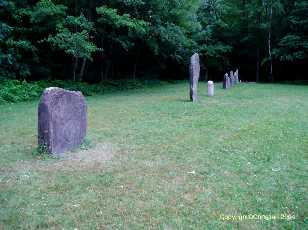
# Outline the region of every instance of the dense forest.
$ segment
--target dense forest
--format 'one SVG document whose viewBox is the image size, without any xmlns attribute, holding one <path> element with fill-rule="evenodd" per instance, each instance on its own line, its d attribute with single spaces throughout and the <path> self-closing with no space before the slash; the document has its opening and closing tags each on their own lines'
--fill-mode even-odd
<svg viewBox="0 0 308 230">
<path fill-rule="evenodd" d="M 56 79 L 80 81 L 95 83 L 107 80 L 155 78 L 164 79 L 187 79 L 187 68 L 189 57 L 195 52 L 200 53 L 202 64 L 202 77 L 222 81 L 223 73 L 239 67 L 242 80 L 267 82 L 290 80 L 307 80 L 306 67 L 308 63 L 308 0 L 302 0 L 39 0 L 0 0 L 0 78 L 32 81 L 48 79 L 52 80 Z"/>
</svg>

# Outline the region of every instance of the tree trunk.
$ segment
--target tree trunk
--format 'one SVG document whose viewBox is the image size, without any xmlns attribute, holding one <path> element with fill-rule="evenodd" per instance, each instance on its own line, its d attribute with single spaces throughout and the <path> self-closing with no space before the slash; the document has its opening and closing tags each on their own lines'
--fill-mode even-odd
<svg viewBox="0 0 308 230">
<path fill-rule="evenodd" d="M 101 66 L 101 72 L 100 70 L 101 76 L 101 82 L 105 81 L 104 80 L 104 63 L 102 62 L 100 66 Z"/>
<path fill-rule="evenodd" d="M 133 78 L 135 81 L 136 77 L 137 67 L 139 58 L 140 50 L 139 46 L 137 49 L 137 53 L 135 59 L 133 71 Z"/>
<path fill-rule="evenodd" d="M 93 15 L 95 11 L 95 9 L 96 3 L 95 5 L 95 0 L 89 0 L 89 1 L 88 16 L 90 21 L 94 21 L 94 19 Z"/>
<path fill-rule="evenodd" d="M 76 81 L 76 73 L 78 65 L 78 57 L 74 57 L 74 61 L 73 74 L 73 80 Z"/>
<path fill-rule="evenodd" d="M 100 67 L 101 71 L 101 82 L 105 80 L 104 69 L 104 53 L 102 50 L 101 57 L 101 61 L 100 66 L 101 68 Z M 101 46 L 103 49 L 104 45 L 104 39 L 102 36 L 101 41 Z"/>
<path fill-rule="evenodd" d="M 136 60 L 134 64 L 133 75 L 133 80 L 137 79 L 136 78 L 137 65 L 137 61 Z"/>
<path fill-rule="evenodd" d="M 260 80 L 260 50 L 258 46 L 256 54 L 256 82 L 259 82 Z"/>
<path fill-rule="evenodd" d="M 76 73 L 78 66 L 78 57 L 74 57 L 75 61 L 74 60 L 73 75 L 73 80 L 76 81 Z M 77 4 L 77 0 L 75 0 L 74 3 L 74 11 L 76 18 L 77 16 L 77 11 L 78 9 Z M 75 25 L 74 28 L 74 32 L 77 32 L 77 25 Z"/>
<path fill-rule="evenodd" d="M 85 70 L 86 62 L 87 60 L 88 59 L 84 58 L 83 57 L 82 64 L 80 71 L 78 75 L 78 81 L 84 80 L 83 79 L 83 78 Z"/>
<path fill-rule="evenodd" d="M 273 13 L 272 4 L 271 4 L 269 12 L 269 23 L 268 40 L 268 45 L 269 63 L 270 67 L 268 68 L 270 68 L 269 75 L 269 80 L 272 81 L 274 80 L 273 75 L 273 67 L 272 54 L 271 39 L 272 33 L 271 35 L 272 25 L 272 15 Z"/>
<path fill-rule="evenodd" d="M 114 71 L 114 64 L 112 61 L 111 66 L 111 79 L 114 80 L 114 74 L 115 76 Z"/>
<path fill-rule="evenodd" d="M 102 59 L 101 66 L 101 81 L 107 80 L 109 75 L 109 73 L 111 62 L 110 60 L 112 60 L 110 56 L 108 54 L 108 48 L 104 49 L 104 52 L 102 52 L 101 61 Z M 102 48 L 104 48 L 104 38 L 102 38 L 101 41 Z M 113 41 L 112 41 L 109 48 L 110 48 L 111 52 L 113 49 Z M 107 55 L 106 53 L 107 51 Z"/>
<path fill-rule="evenodd" d="M 110 67 L 110 62 L 108 59 L 106 62 L 106 70 L 104 76 L 106 81 L 108 78 Z"/>
<path fill-rule="evenodd" d="M 93 10 L 95 10 L 95 1 L 93 0 L 89 0 L 88 11 L 88 19 L 89 21 L 93 21 Z M 80 81 L 83 80 L 84 75 L 85 71 L 85 68 L 87 60 L 86 58 L 83 58 L 81 68 L 79 73 L 77 77 L 79 82 Z M 77 17 L 77 1 L 75 1 L 75 13 Z"/>
</svg>

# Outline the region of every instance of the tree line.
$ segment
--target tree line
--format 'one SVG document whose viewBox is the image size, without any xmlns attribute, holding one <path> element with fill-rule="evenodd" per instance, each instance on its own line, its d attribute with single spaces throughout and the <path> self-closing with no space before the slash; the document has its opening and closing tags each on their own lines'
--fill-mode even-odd
<svg viewBox="0 0 308 230">
<path fill-rule="evenodd" d="M 308 0 L 302 0 L 39 0 L 0 0 L 0 79 L 38 80 L 47 79 L 66 79 L 96 83 L 102 81 L 123 78 L 133 78 L 158 77 L 164 79 L 186 79 L 188 59 L 195 51 L 200 54 L 202 62 L 202 76 L 215 80 L 221 80 L 224 72 L 239 67 L 242 79 L 252 81 L 305 80 L 308 61 Z"/>
</svg>

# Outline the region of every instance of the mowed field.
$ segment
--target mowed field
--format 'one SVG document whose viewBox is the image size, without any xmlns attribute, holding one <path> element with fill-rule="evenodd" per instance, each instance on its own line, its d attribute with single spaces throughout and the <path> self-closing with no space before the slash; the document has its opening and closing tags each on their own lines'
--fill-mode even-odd
<svg viewBox="0 0 308 230">
<path fill-rule="evenodd" d="M 188 83 L 182 82 L 154 87 L 120 92 L 87 98 L 88 110 L 88 135 L 84 145 L 61 158 L 54 158 L 37 153 L 37 101 L 14 104 L 0 105 L 0 229 L 266 229 L 308 229 L 308 86 L 269 84 L 244 84 L 238 85 L 227 91 L 221 89 L 221 84 L 216 85 L 216 96 L 211 98 L 206 96 L 206 83 L 199 83 L 199 100 L 196 104 L 188 101 Z M 228 220 L 228 214 L 236 217 L 246 215 L 265 215 L 260 220 Z M 268 216 L 276 216 L 277 220 L 270 220 Z"/>
</svg>

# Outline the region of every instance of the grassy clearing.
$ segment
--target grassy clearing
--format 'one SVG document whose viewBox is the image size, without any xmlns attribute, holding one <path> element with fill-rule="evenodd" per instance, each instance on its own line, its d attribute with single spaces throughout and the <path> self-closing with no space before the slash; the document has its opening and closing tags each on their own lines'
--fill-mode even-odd
<svg viewBox="0 0 308 230">
<path fill-rule="evenodd" d="M 216 97 L 206 98 L 205 85 L 201 83 L 199 91 L 200 99 L 198 103 L 191 103 L 187 101 L 188 88 L 186 82 L 154 88 L 127 91 L 87 98 L 89 110 L 89 149 L 75 152 L 63 159 L 41 158 L 33 154 L 36 147 L 37 102 L 31 102 L 0 106 L 0 229 L 14 229 L 18 228 L 31 229 L 41 228 L 60 229 L 143 229 L 265 229 L 303 229 L 308 228 L 307 212 L 308 126 L 308 86 L 243 84 L 225 92 L 218 84 L 216 87 Z M 268 215 L 289 214 L 295 216 L 295 220 L 264 220 L 224 221 L 220 219 L 220 215 L 247 215 L 258 214 Z"/>
</svg>

